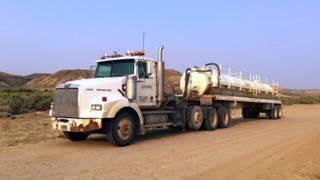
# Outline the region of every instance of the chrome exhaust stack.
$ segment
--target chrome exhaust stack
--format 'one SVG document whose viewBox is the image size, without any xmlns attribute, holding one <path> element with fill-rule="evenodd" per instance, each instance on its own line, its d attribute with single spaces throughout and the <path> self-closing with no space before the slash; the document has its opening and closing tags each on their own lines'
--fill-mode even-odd
<svg viewBox="0 0 320 180">
<path fill-rule="evenodd" d="M 163 52 L 164 46 L 160 46 L 158 53 L 158 61 L 157 65 L 158 87 L 157 107 L 160 107 L 162 104 L 164 100 L 164 69 Z"/>
</svg>

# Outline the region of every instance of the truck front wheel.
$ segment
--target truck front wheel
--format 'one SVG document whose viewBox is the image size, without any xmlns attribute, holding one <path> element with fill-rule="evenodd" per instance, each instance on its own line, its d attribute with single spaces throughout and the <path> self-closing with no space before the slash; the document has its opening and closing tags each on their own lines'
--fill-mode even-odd
<svg viewBox="0 0 320 180">
<path fill-rule="evenodd" d="M 64 131 L 63 133 L 66 138 L 72 141 L 79 141 L 84 140 L 90 135 L 85 133 L 79 132 L 70 132 Z"/>
<path fill-rule="evenodd" d="M 125 112 L 121 112 L 123 113 L 118 114 L 115 119 L 111 120 L 108 120 L 107 127 L 107 137 L 109 141 L 113 144 L 117 146 L 125 146 L 130 145 L 133 141 L 136 133 L 136 129 L 134 120 L 131 114 Z"/>
</svg>

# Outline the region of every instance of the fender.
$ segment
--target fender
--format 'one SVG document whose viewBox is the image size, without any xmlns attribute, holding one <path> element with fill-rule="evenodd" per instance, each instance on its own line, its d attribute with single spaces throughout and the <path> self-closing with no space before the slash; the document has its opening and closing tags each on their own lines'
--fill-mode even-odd
<svg viewBox="0 0 320 180">
<path fill-rule="evenodd" d="M 136 103 L 130 103 L 126 100 L 120 100 L 108 105 L 109 106 L 111 106 L 111 108 L 107 108 L 107 111 L 104 112 L 103 117 L 106 118 L 115 118 L 116 114 L 122 109 L 128 107 L 134 110 L 137 114 L 139 118 L 140 126 L 140 134 L 145 134 L 145 131 L 143 127 L 144 123 L 144 119 L 141 111 L 138 104 Z"/>
</svg>

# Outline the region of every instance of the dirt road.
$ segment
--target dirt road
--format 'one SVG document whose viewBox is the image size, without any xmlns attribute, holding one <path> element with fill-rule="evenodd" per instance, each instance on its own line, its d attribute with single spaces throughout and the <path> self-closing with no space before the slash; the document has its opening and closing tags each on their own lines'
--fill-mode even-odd
<svg viewBox="0 0 320 180">
<path fill-rule="evenodd" d="M 115 147 L 106 142 L 104 137 L 92 137 L 86 141 L 74 143 L 59 137 L 54 141 L 0 148 L 0 179 L 124 179 L 291 179 L 320 179 L 320 105 L 313 106 L 291 106 L 286 109 L 286 117 L 281 120 L 249 120 L 237 119 L 233 121 L 230 128 L 211 132 L 205 131 L 181 133 L 177 131 L 165 131 L 153 133 L 139 138 L 133 145 L 122 148 Z"/>
</svg>

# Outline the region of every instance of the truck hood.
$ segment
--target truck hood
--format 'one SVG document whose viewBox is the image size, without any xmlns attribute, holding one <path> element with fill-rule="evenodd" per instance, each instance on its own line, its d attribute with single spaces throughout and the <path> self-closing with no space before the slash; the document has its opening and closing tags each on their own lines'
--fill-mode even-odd
<svg viewBox="0 0 320 180">
<path fill-rule="evenodd" d="M 71 88 L 86 89 L 95 90 L 110 91 L 114 90 L 121 89 L 126 80 L 126 77 L 124 76 L 122 77 L 117 77 L 99 78 L 95 78 L 78 80 L 70 81 L 60 84 L 55 88 Z"/>
</svg>

